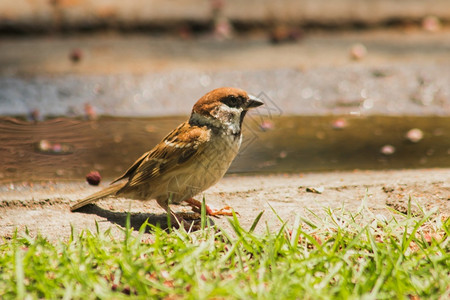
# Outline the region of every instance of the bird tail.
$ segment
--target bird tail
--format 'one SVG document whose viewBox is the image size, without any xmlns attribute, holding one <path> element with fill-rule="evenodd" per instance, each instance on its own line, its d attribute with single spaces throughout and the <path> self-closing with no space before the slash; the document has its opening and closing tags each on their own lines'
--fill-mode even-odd
<svg viewBox="0 0 450 300">
<path fill-rule="evenodd" d="M 92 203 L 109 196 L 116 195 L 116 193 L 126 184 L 124 183 L 119 183 L 110 186 L 104 189 L 85 198 L 80 200 L 69 208 L 72 212 L 88 204 Z"/>
</svg>

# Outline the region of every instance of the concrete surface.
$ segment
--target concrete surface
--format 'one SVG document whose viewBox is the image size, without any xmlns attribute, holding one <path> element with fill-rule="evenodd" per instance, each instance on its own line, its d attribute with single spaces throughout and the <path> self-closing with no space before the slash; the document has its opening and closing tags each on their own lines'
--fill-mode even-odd
<svg viewBox="0 0 450 300">
<path fill-rule="evenodd" d="M 343 114 L 430 115 L 450 116 L 450 30 L 433 33 L 415 30 L 377 31 L 333 33 L 312 33 L 297 42 L 275 45 L 268 42 L 267 37 L 258 35 L 221 42 L 208 36 L 184 40 L 174 38 L 142 35 L 104 35 L 61 37 L 7 38 L 0 39 L 0 115 L 25 115 L 38 108 L 42 115 L 65 115 L 71 112 L 82 113 L 85 103 L 90 103 L 98 113 L 119 116 L 187 115 L 193 103 L 207 91 L 220 86 L 238 86 L 269 101 L 275 113 L 309 115 Z M 362 43 L 369 52 L 360 60 L 351 60 L 350 47 Z M 81 52 L 79 62 L 75 63 L 68 58 L 74 50 Z"/>
<path fill-rule="evenodd" d="M 315 174 L 293 174 L 289 176 L 274 175 L 247 177 L 237 176 L 225 177 L 216 185 L 205 192 L 206 202 L 216 208 L 229 205 L 239 213 L 238 219 L 244 228 L 249 229 L 259 212 L 265 211 L 256 232 L 266 231 L 266 222 L 269 229 L 273 231 L 279 230 L 281 223 L 271 208 L 291 227 L 296 216 L 308 217 L 316 223 L 326 216 L 326 210 L 331 209 L 339 216 L 341 207 L 348 213 L 357 213 L 363 207 L 363 213 L 366 217 L 381 220 L 388 220 L 393 217 L 402 218 L 398 213 L 407 214 L 408 198 L 412 198 L 412 213 L 420 216 L 425 211 L 435 210 L 436 215 L 444 222 L 450 215 L 450 169 L 420 169 L 418 170 L 387 171 L 334 172 Z M 77 200 L 100 189 L 80 182 L 43 182 L 37 183 L 24 182 L 0 185 L 0 237 L 10 238 L 16 229 L 21 233 L 27 228 L 32 236 L 40 233 L 52 240 L 70 238 L 72 225 L 77 233 L 86 229 L 95 231 L 97 221 L 100 230 L 111 228 L 113 234 L 120 237 L 123 233 L 119 228 L 125 226 L 127 211 L 131 212 L 131 224 L 137 231 L 146 218 L 151 223 L 164 225 L 166 220 L 165 212 L 153 201 L 144 202 L 122 199 L 113 199 L 103 200 L 76 213 L 70 212 L 69 206 Z M 226 217 L 213 218 L 213 222 L 226 229 L 231 230 Z M 323 188 L 323 192 L 319 194 L 305 191 L 309 188 Z M 190 211 L 190 207 L 174 206 L 174 211 Z M 319 218 L 314 217 L 312 213 L 316 214 Z"/>
<path fill-rule="evenodd" d="M 300 24 L 304 23 L 325 24 L 351 23 L 358 22 L 371 24 L 395 20 L 420 20 L 426 16 L 433 15 L 445 20 L 450 20 L 450 2 L 446 0 L 404 0 L 400 1 L 390 0 L 341 0 L 337 1 L 321 0 L 226 0 L 222 1 L 194 0 L 135 0 L 131 1 L 109 0 L 20 0 L 14 1 L 0 0 L 0 28 L 19 29 L 27 28 L 31 30 L 57 30 L 63 28 L 80 29 L 98 26 L 121 27 L 132 27 L 153 24 L 169 24 L 187 22 L 207 23 L 213 19 L 212 5 L 218 5 L 222 7 L 222 15 L 235 22 L 248 23 L 268 23 L 280 21 Z"/>
</svg>

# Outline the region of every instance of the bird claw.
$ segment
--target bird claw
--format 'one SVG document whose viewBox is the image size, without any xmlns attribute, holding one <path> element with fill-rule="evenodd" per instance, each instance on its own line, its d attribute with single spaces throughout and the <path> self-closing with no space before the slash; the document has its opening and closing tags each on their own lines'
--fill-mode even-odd
<svg viewBox="0 0 450 300">
<path fill-rule="evenodd" d="M 233 215 L 233 211 L 232 207 L 228 206 L 226 206 L 220 209 L 214 209 L 209 206 L 209 205 L 205 204 L 206 214 L 210 216 L 231 216 Z M 193 211 L 198 213 L 202 213 L 201 212 L 202 203 L 199 201 L 192 198 L 185 201 L 191 206 Z M 236 211 L 235 214 L 239 215 Z"/>
<path fill-rule="evenodd" d="M 233 216 L 233 210 L 230 206 L 226 206 L 218 210 L 212 208 L 208 206 L 206 206 L 206 213 L 211 216 L 220 216 L 218 215 L 227 216 Z M 236 214 L 238 214 L 237 212 Z"/>
</svg>

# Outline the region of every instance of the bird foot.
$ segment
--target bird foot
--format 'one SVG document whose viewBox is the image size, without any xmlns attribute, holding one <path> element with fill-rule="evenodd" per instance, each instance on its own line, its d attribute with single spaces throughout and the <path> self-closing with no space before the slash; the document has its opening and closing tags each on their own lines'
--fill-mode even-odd
<svg viewBox="0 0 450 300">
<path fill-rule="evenodd" d="M 217 210 L 206 204 L 205 203 L 206 214 L 210 216 L 221 216 L 219 215 L 226 216 L 232 216 L 233 214 L 233 210 L 230 206 L 226 206 L 222 208 Z M 198 213 L 202 213 L 201 212 L 202 203 L 199 201 L 192 198 L 189 199 L 184 201 L 186 202 L 191 206 L 193 211 Z M 237 212 L 234 213 L 238 214 Z"/>
<path fill-rule="evenodd" d="M 218 209 L 214 209 L 208 206 L 206 206 L 206 211 L 208 215 L 213 216 L 220 216 L 218 215 L 227 216 L 231 216 L 233 215 L 233 211 L 232 207 L 228 206 L 224 206 L 223 208 L 216 210 Z M 238 214 L 237 212 L 236 214 Z"/>
</svg>

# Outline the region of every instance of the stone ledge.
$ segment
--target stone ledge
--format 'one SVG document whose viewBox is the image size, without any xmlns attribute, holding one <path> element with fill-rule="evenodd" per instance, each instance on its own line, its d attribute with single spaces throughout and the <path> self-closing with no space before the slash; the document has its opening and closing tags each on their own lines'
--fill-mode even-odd
<svg viewBox="0 0 450 300">
<path fill-rule="evenodd" d="M 203 23 L 211 21 L 213 17 L 212 6 L 213 1 L 201 0 L 166 1 L 162 0 L 137 0 L 131 1 L 109 0 L 104 1 L 90 0 L 77 1 L 73 0 L 56 0 L 52 1 L 42 0 L 0 1 L 0 28 L 22 28 L 52 30 L 63 27 L 73 29 L 100 26 L 124 26 L 128 27 L 156 24 L 165 24 L 185 22 L 198 22 Z M 433 15 L 445 20 L 450 20 L 450 2 L 446 0 L 405 0 L 401 1 L 383 0 L 372 1 L 350 0 L 329 1 L 325 0 L 253 0 L 247 1 L 229 0 L 224 2 L 220 14 L 234 22 L 247 23 L 271 23 L 279 21 L 303 24 L 304 23 L 327 24 L 360 22 L 370 24 L 380 23 L 392 20 L 419 20 L 428 15 Z"/>
</svg>

